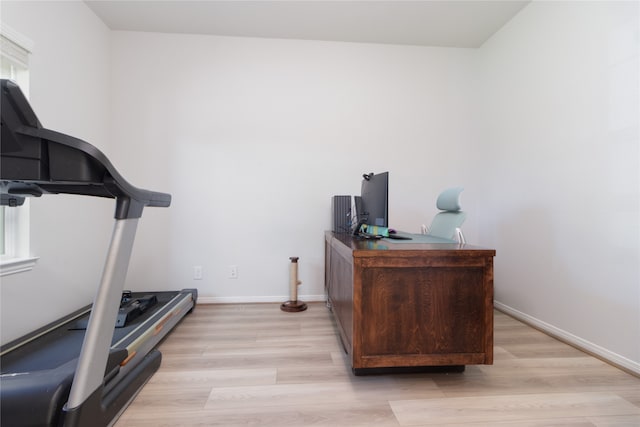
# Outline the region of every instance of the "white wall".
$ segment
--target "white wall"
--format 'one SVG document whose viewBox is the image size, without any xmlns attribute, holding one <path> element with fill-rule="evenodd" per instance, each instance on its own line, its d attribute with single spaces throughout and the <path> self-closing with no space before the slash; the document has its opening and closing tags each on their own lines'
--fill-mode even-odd
<svg viewBox="0 0 640 427">
<path fill-rule="evenodd" d="M 109 30 L 82 2 L 24 2 L 2 1 L 0 8 L 2 22 L 34 42 L 34 49 L 30 59 L 30 93 L 32 106 L 44 127 L 84 139 L 105 151 L 108 142 L 109 72 Z M 31 201 L 31 253 L 40 258 L 33 271 L 2 277 L 0 285 L 0 337 L 3 344 L 92 302 L 98 283 L 112 227 L 113 210 L 111 201 L 67 196 L 44 196 Z"/>
<path fill-rule="evenodd" d="M 479 232 L 479 240 L 497 249 L 495 276 L 496 301 L 519 313 L 631 368 L 640 371 L 640 196 L 639 131 L 638 2 L 533 2 L 521 12 L 480 49 L 481 108 L 483 131 L 481 164 L 486 165 L 476 174 L 484 183 Z"/>
<path fill-rule="evenodd" d="M 390 219 L 393 227 L 415 231 L 435 214 L 435 200 L 440 190 L 449 185 L 465 185 L 467 206 L 472 211 L 477 187 L 469 167 L 475 163 L 467 147 L 477 142 L 471 97 L 474 81 L 475 50 L 185 35 L 114 32 L 112 42 L 112 120 L 114 160 L 133 181 L 173 193 L 172 208 L 142 218 L 129 276 L 132 288 L 171 289 L 197 286 L 204 301 L 284 301 L 288 295 L 289 256 L 299 256 L 300 298 L 323 299 L 324 255 L 323 230 L 330 229 L 330 197 L 336 194 L 359 194 L 362 173 L 390 171 Z M 193 266 L 203 266 L 203 280 L 193 281 Z M 238 279 L 227 278 L 228 265 L 238 265 Z"/>
</svg>

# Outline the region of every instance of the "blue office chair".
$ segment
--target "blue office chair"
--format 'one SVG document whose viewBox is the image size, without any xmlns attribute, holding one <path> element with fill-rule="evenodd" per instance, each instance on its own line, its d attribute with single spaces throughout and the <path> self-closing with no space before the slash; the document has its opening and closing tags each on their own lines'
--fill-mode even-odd
<svg viewBox="0 0 640 427">
<path fill-rule="evenodd" d="M 423 233 L 428 235 L 452 240 L 453 241 L 457 240 L 460 243 L 466 243 L 461 227 L 466 218 L 466 213 L 461 210 L 459 199 L 463 188 L 459 187 L 445 189 L 439 196 L 437 200 L 437 207 L 440 211 L 433 219 L 429 228 L 423 227 Z"/>
</svg>

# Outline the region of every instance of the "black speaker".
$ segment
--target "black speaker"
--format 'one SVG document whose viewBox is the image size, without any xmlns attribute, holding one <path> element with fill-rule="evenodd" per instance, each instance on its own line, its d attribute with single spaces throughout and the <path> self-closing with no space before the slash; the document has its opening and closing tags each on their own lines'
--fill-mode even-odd
<svg viewBox="0 0 640 427">
<path fill-rule="evenodd" d="M 352 221 L 351 214 L 351 196 L 345 195 L 337 195 L 332 197 L 332 219 L 333 225 L 332 230 L 336 233 L 350 233 Z"/>
</svg>

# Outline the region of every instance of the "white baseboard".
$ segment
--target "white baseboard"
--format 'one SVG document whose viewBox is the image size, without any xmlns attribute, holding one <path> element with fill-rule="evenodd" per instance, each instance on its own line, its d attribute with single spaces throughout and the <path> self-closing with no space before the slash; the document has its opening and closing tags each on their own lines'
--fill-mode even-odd
<svg viewBox="0 0 640 427">
<path fill-rule="evenodd" d="M 603 360 L 613 365 L 640 377 L 640 363 L 636 362 L 586 340 L 515 309 L 497 301 L 494 301 L 494 307 L 498 310 L 503 312 L 529 325 L 546 333 L 551 336 Z"/>
<path fill-rule="evenodd" d="M 209 297 L 199 296 L 197 302 L 199 304 L 226 304 L 249 303 L 282 303 L 289 300 L 289 296 L 248 296 L 226 297 Z M 322 302 L 326 301 L 326 295 L 299 295 L 299 299 L 304 302 Z"/>
</svg>

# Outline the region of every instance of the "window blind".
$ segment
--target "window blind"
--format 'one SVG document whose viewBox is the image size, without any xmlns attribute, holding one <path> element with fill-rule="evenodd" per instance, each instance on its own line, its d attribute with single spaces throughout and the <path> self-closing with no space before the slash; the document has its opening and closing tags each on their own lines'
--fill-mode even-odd
<svg viewBox="0 0 640 427">
<path fill-rule="evenodd" d="M 5 25 L 3 23 L 0 27 L 0 55 L 4 59 L 22 68 L 28 69 L 29 55 L 31 52 L 33 43 Z"/>
</svg>

